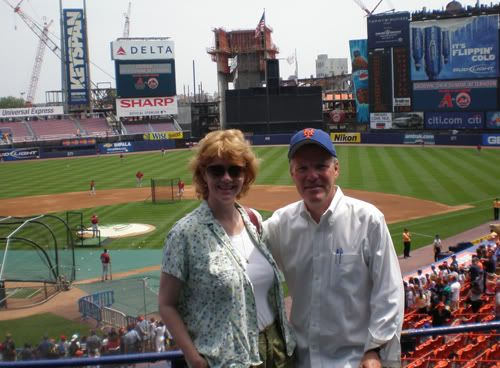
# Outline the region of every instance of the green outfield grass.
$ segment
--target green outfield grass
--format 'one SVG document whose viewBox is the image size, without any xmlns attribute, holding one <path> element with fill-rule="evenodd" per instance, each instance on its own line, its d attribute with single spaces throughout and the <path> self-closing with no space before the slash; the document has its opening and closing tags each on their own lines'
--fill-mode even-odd
<svg viewBox="0 0 500 368">
<path fill-rule="evenodd" d="M 433 234 L 438 233 L 444 238 L 491 220 L 491 200 L 500 195 L 500 178 L 496 168 L 500 167 L 500 150 L 486 149 L 479 153 L 474 148 L 434 147 L 337 146 L 341 167 L 339 185 L 344 188 L 397 194 L 435 201 L 449 205 L 469 204 L 475 208 L 444 215 L 392 224 L 390 228 L 397 250 L 401 254 L 400 235 L 403 227 L 410 227 L 413 233 L 425 234 L 415 236 L 412 243 L 414 248 L 431 243 Z M 0 198 L 79 191 L 88 190 L 89 180 L 94 179 L 98 189 L 126 188 L 135 186 L 135 174 L 138 169 L 145 173 L 145 186 L 150 178 L 169 178 L 182 177 L 187 184 L 191 184 L 191 177 L 186 166 L 194 151 L 185 150 L 181 151 L 169 151 L 163 158 L 160 152 L 141 154 L 127 154 L 122 161 L 117 155 L 7 163 L 0 165 Z M 127 222 L 152 223 L 157 228 L 155 232 L 141 236 L 113 241 L 113 247 L 122 248 L 161 248 L 166 233 L 176 221 L 189 211 L 196 207 L 197 201 L 185 201 L 155 206 L 150 203 L 132 203 L 81 210 L 87 220 L 93 211 L 98 213 L 103 224 L 113 224 Z M 271 185 L 292 185 L 288 170 L 286 147 L 256 147 L 255 151 L 262 161 L 261 168 L 256 183 Z"/>
</svg>

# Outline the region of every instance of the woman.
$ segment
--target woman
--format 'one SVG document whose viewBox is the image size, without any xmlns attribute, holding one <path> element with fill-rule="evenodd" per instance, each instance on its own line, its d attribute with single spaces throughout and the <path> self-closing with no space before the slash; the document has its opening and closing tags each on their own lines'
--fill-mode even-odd
<svg viewBox="0 0 500 368">
<path fill-rule="evenodd" d="M 280 275 L 275 262 L 261 241 L 260 231 L 253 224 L 259 220 L 252 210 L 248 212 L 235 201 L 247 193 L 256 176 L 258 162 L 240 130 L 226 130 L 209 133 L 200 143 L 198 150 L 190 165 L 193 175 L 193 184 L 198 195 L 204 200 L 199 207 L 179 221 L 168 234 L 164 250 L 159 298 L 161 316 L 190 367 L 291 367 L 295 343 L 285 315 Z"/>
</svg>

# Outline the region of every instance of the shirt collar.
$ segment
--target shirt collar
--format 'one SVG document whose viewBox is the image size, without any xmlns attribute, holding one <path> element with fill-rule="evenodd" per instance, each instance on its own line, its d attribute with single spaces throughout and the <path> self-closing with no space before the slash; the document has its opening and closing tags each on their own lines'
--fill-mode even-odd
<svg viewBox="0 0 500 368">
<path fill-rule="evenodd" d="M 336 185 L 336 191 L 334 197 L 331 202 L 329 206 L 322 216 L 321 215 L 320 223 L 329 220 L 331 223 L 333 220 L 333 215 L 337 207 L 344 195 L 340 187 Z M 302 218 L 315 222 L 312 217 L 307 208 L 303 200 L 302 200 L 299 207 L 299 213 Z"/>
</svg>

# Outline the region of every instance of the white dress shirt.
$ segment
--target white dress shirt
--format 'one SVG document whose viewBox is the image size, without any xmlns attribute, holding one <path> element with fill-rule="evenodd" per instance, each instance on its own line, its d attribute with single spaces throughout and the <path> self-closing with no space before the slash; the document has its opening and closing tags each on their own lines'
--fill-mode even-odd
<svg viewBox="0 0 500 368">
<path fill-rule="evenodd" d="M 284 274 L 293 302 L 290 321 L 297 331 L 297 344 L 298 368 L 338 367 L 357 368 L 365 351 L 381 346 L 380 353 L 385 366 L 400 367 L 400 336 L 404 314 L 404 293 L 401 273 L 397 257 L 383 214 L 371 204 L 345 196 L 338 186 L 334 198 L 318 224 L 313 220 L 302 201 L 291 204 L 276 211 L 271 218 L 264 222 L 264 231 L 267 243 L 274 257 Z"/>
</svg>

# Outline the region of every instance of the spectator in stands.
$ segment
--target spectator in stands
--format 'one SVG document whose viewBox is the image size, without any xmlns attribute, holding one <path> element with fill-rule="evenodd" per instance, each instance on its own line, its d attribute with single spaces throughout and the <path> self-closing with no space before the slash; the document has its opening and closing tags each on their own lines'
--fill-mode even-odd
<svg viewBox="0 0 500 368">
<path fill-rule="evenodd" d="M 247 193 L 256 176 L 258 161 L 241 131 L 232 129 L 210 132 L 201 140 L 198 151 L 190 164 L 193 175 L 193 183 L 197 193 L 203 200 L 199 207 L 178 222 L 169 233 L 165 244 L 159 295 L 160 315 L 182 351 L 189 365 L 194 367 L 265 366 L 291 367 L 294 343 L 285 313 L 283 295 L 279 272 L 276 263 L 262 241 L 259 215 L 251 209 L 245 209 L 235 201 Z"/>
<path fill-rule="evenodd" d="M 456 255 L 454 253 L 451 257 L 450 270 L 454 271 L 458 271 L 459 267 Z"/>
<path fill-rule="evenodd" d="M 432 325 L 433 327 L 437 327 L 447 325 L 451 317 L 451 314 L 449 306 L 445 306 L 444 302 L 440 302 L 431 312 L 432 320 Z"/>
<path fill-rule="evenodd" d="M 58 356 L 62 358 L 66 357 L 68 350 L 69 344 L 66 339 L 66 336 L 61 334 L 60 339 L 56 347 L 58 354 Z"/>
<path fill-rule="evenodd" d="M 482 267 L 479 262 L 479 258 L 476 256 L 472 256 L 472 261 L 471 265 L 469 269 L 471 283 L 477 280 L 479 280 L 479 281 L 482 286 L 483 282 L 482 278 L 483 276 L 483 272 Z"/>
<path fill-rule="evenodd" d="M 108 333 L 107 335 L 107 339 L 103 340 L 103 355 L 115 355 L 120 354 L 120 342 L 121 342 L 119 333 L 118 332 L 115 328 L 111 328 Z"/>
<path fill-rule="evenodd" d="M 80 345 L 79 338 L 77 334 L 73 334 L 71 338 L 70 344 L 68 350 L 68 354 L 70 357 L 74 357 L 77 356 L 77 351 L 81 350 L 80 349 Z"/>
<path fill-rule="evenodd" d="M 144 316 L 140 315 L 142 316 L 138 316 L 135 328 L 139 336 L 140 340 L 140 352 L 144 352 L 146 351 L 146 347 L 149 340 L 149 324 L 147 320 Z"/>
<path fill-rule="evenodd" d="M 97 335 L 96 330 L 91 330 L 90 332 L 90 336 L 88 337 L 86 341 L 86 345 L 87 353 L 89 357 L 96 357 L 100 356 L 100 353 L 102 345 L 102 339 Z"/>
<path fill-rule="evenodd" d="M 17 354 L 16 350 L 15 343 L 11 334 L 10 332 L 6 333 L 4 342 L 2 344 L 2 351 L 3 361 L 15 361 L 17 358 Z"/>
<path fill-rule="evenodd" d="M 137 353 L 140 352 L 141 339 L 138 333 L 133 324 L 129 324 L 127 328 L 127 332 L 123 337 L 124 353 L 127 354 Z"/>
<path fill-rule="evenodd" d="M 471 306 L 472 312 L 477 314 L 482 304 L 482 286 L 479 281 L 473 281 L 472 280 L 470 289 L 467 297 L 467 301 Z"/>
<path fill-rule="evenodd" d="M 442 250 L 442 243 L 438 233 L 437 235 L 436 233 L 433 243 L 434 253 L 434 258 L 435 262 L 439 261 Z"/>
<path fill-rule="evenodd" d="M 25 360 L 33 360 L 36 358 L 31 344 L 27 343 L 25 343 L 23 348 L 20 352 L 19 355 L 19 359 L 24 361 Z"/>
<path fill-rule="evenodd" d="M 166 330 L 165 326 L 162 321 L 158 321 L 158 322 L 155 328 L 154 332 L 155 350 L 153 351 L 159 352 L 163 352 L 166 350 L 165 339 Z"/>
<path fill-rule="evenodd" d="M 460 295 L 461 286 L 456 276 L 451 274 L 450 279 L 450 307 L 452 312 L 456 311 L 459 307 Z"/>
<path fill-rule="evenodd" d="M 264 224 L 267 243 L 283 272 L 293 301 L 292 324 L 296 329 L 298 338 L 297 358 L 299 367 L 369 367 L 400 366 L 400 336 L 404 311 L 404 295 L 400 268 L 388 228 L 381 212 L 370 204 L 345 196 L 336 184 L 340 168 L 335 149 L 328 134 L 320 129 L 304 129 L 293 136 L 290 143 L 288 155 L 290 166 L 289 171 L 302 200 L 278 210 Z"/>
<path fill-rule="evenodd" d="M 46 334 L 45 333 L 41 341 L 37 348 L 37 356 L 42 359 L 54 359 L 58 358 L 58 356 L 54 340 L 49 338 L 50 337 Z"/>
</svg>

